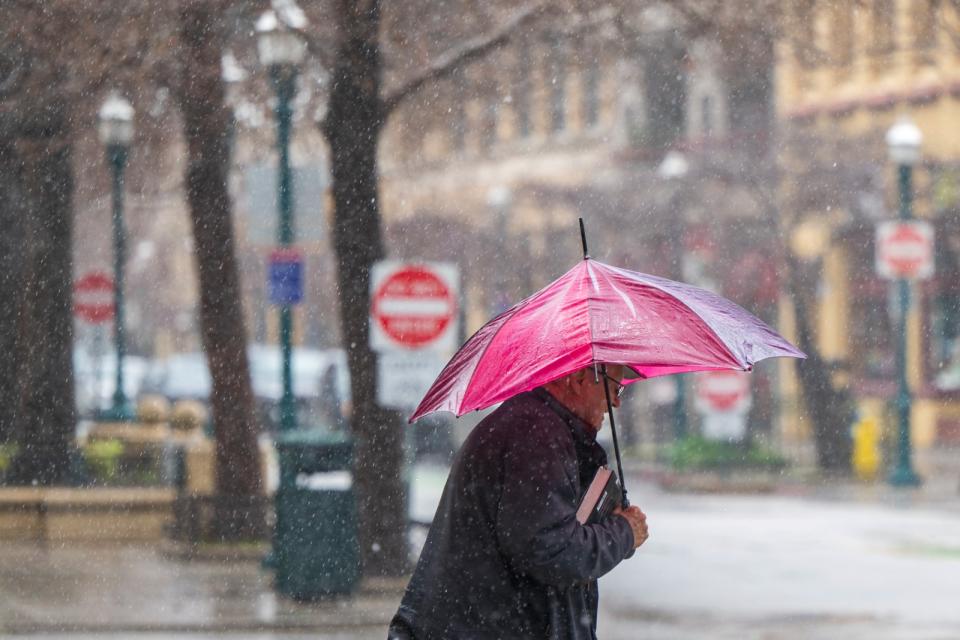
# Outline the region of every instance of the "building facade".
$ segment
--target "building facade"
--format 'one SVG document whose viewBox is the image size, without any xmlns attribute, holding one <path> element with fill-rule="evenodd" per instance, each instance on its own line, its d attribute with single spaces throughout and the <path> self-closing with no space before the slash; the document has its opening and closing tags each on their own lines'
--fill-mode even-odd
<svg viewBox="0 0 960 640">
<path fill-rule="evenodd" d="M 908 324 L 908 377 L 914 398 L 912 417 L 914 443 L 921 447 L 960 440 L 960 200 L 957 188 L 960 132 L 954 123 L 960 114 L 960 16 L 952 4 L 923 0 L 879 0 L 822 3 L 808 0 L 791 4 L 777 58 L 777 109 L 788 144 L 782 149 L 783 165 L 788 168 L 784 190 L 793 221 L 791 244 L 796 255 L 821 269 L 816 323 L 818 343 L 824 355 L 837 363 L 838 383 L 849 385 L 856 397 L 861 417 L 872 416 L 891 430 L 894 426 L 889 405 L 896 390 L 893 284 L 877 276 L 874 263 L 874 237 L 877 223 L 897 216 L 896 174 L 885 153 L 884 134 L 899 116 L 909 116 L 923 132 L 923 159 L 914 172 L 914 214 L 934 224 L 936 238 L 934 278 L 913 285 L 913 302 Z"/>
<path fill-rule="evenodd" d="M 736 61 L 711 40 L 688 42 L 666 16 L 634 43 L 593 32 L 575 35 L 540 32 L 527 33 L 452 78 L 438 83 L 393 114 L 381 150 L 383 213 L 393 257 L 453 261 L 461 265 L 467 336 L 495 314 L 558 277 L 583 256 L 577 218 L 585 220 L 590 255 L 629 268 L 714 288 L 776 325 L 777 270 L 762 268 L 775 258 L 777 241 L 762 207 L 739 185 L 727 185 L 708 169 L 712 163 L 748 152 L 758 160 L 765 156 L 772 123 L 771 67 L 769 58 L 759 75 L 743 78 Z M 676 383 L 670 378 L 637 385 L 654 407 L 637 418 L 660 440 L 672 437 Z M 774 366 L 753 375 L 755 413 L 750 422 L 769 432 L 775 420 L 773 393 Z M 680 171 L 666 170 L 665 157 L 682 158 Z"/>
</svg>

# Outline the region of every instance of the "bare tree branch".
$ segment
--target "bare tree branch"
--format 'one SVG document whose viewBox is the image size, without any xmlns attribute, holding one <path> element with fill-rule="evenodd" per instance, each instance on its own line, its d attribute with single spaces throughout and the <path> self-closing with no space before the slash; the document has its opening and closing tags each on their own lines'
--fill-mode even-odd
<svg viewBox="0 0 960 640">
<path fill-rule="evenodd" d="M 506 43 L 517 30 L 545 13 L 549 7 L 549 2 L 541 1 L 532 4 L 516 12 L 498 28 L 494 31 L 468 40 L 440 56 L 421 73 L 410 79 L 383 99 L 384 113 L 389 113 L 405 100 L 429 82 L 440 80 L 448 77 L 470 63 L 481 58 Z"/>
</svg>

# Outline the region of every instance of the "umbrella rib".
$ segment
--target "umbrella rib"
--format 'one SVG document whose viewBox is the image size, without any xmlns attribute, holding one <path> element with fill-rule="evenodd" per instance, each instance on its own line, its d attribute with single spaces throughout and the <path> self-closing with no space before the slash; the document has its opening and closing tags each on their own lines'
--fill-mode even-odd
<svg viewBox="0 0 960 640">
<path fill-rule="evenodd" d="M 751 363 L 744 364 L 741 359 L 734 354 L 726 343 L 720 336 L 715 328 L 698 312 L 683 299 L 676 294 L 653 282 L 636 277 L 635 273 L 625 269 L 619 269 L 608 265 L 604 265 L 613 270 L 619 271 L 625 274 L 633 280 L 639 282 L 645 286 L 649 286 L 665 294 L 685 307 L 709 329 L 716 342 L 731 359 L 736 362 L 747 371 L 752 369 Z"/>
<path fill-rule="evenodd" d="M 475 360 L 475 364 L 464 386 L 464 394 L 460 409 L 465 404 L 468 392 L 472 385 L 473 380 L 480 367 L 480 364 L 495 339 L 499 334 L 503 328 L 516 314 L 514 313 L 504 320 L 502 324 L 495 330 L 493 335 L 487 342 Z M 467 411 L 455 413 L 458 417 Z M 509 313 L 504 311 L 504 314 Z"/>
<path fill-rule="evenodd" d="M 489 339 L 476 359 L 476 363 L 467 380 L 465 387 L 468 390 L 472 385 L 473 380 L 479 368 L 482 361 L 499 334 L 505 327 L 517 314 L 513 313 L 495 330 L 493 336 Z M 547 289 L 542 289 L 522 300 L 500 315 L 505 315 L 515 310 L 519 311 L 521 306 L 525 306 L 530 304 L 547 293 Z M 579 267 L 576 266 L 559 278 L 567 277 L 570 273 Z M 464 401 L 460 403 L 462 407 L 466 399 L 467 391 L 464 391 Z M 593 352 L 593 348 L 591 344 L 591 356 Z M 457 413 L 458 416 L 463 414 Z"/>
</svg>

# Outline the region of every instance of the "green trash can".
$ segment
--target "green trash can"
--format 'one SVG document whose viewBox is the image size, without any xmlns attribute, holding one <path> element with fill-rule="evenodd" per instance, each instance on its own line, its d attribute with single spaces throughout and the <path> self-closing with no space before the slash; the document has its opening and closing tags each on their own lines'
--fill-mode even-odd
<svg viewBox="0 0 960 640">
<path fill-rule="evenodd" d="M 352 441 L 346 436 L 318 430 L 297 430 L 280 435 L 277 442 L 280 471 L 280 481 L 275 497 L 276 518 L 273 545 L 273 560 L 275 571 L 275 586 L 281 594 L 299 600 L 315 600 L 327 596 L 352 593 L 360 578 L 360 564 L 355 501 L 352 478 Z"/>
</svg>

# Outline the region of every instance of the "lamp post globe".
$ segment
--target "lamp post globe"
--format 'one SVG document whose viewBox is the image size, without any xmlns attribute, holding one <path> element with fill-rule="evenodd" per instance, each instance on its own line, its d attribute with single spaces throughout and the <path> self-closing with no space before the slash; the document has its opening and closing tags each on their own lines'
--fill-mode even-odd
<svg viewBox="0 0 960 640">
<path fill-rule="evenodd" d="M 98 114 L 100 139 L 105 147 L 107 160 L 112 176 L 112 227 L 114 251 L 114 292 L 115 304 L 114 327 L 116 354 L 116 380 L 111 408 L 101 413 L 102 420 L 129 421 L 135 419 L 135 412 L 124 391 L 124 359 L 126 354 L 125 333 L 124 278 L 125 252 L 124 203 L 124 173 L 134 132 L 134 110 L 131 104 L 118 93 L 111 93 L 103 103 Z"/>
<path fill-rule="evenodd" d="M 906 370 L 908 340 L 907 335 L 908 316 L 911 304 L 910 282 L 902 277 L 897 283 L 899 302 L 899 319 L 896 338 L 896 358 L 898 389 L 896 399 L 898 422 L 898 444 L 895 465 L 888 480 L 892 485 L 904 487 L 917 486 L 921 481 L 911 465 L 911 419 L 912 401 Z M 912 178 L 913 168 L 921 159 L 922 132 L 908 117 L 903 116 L 887 131 L 886 140 L 890 161 L 897 166 L 899 201 L 899 218 L 904 221 L 912 219 L 912 201 L 913 197 Z"/>
<path fill-rule="evenodd" d="M 687 174 L 689 170 L 689 164 L 684 155 L 680 152 L 676 150 L 670 150 L 664 157 L 657 169 L 657 172 L 660 177 L 667 180 L 678 180 L 684 178 Z"/>
<path fill-rule="evenodd" d="M 263 13 L 257 21 L 258 51 L 261 63 L 267 68 L 277 97 L 275 112 L 277 125 L 278 175 L 278 212 L 277 241 L 280 248 L 290 247 L 296 238 L 293 216 L 293 188 L 289 152 L 292 117 L 291 103 L 295 93 L 298 70 L 306 52 L 306 45 L 298 32 L 306 26 L 306 19 L 301 9 L 291 1 L 274 2 L 274 8 Z M 280 431 L 290 431 L 296 428 L 296 413 L 292 377 L 292 309 L 289 303 L 281 303 L 279 308 L 282 384 L 282 393 L 280 401 Z"/>
<path fill-rule="evenodd" d="M 885 137 L 891 162 L 898 166 L 914 166 L 919 162 L 921 155 L 922 133 L 909 117 L 903 115 L 887 132 Z"/>
</svg>

